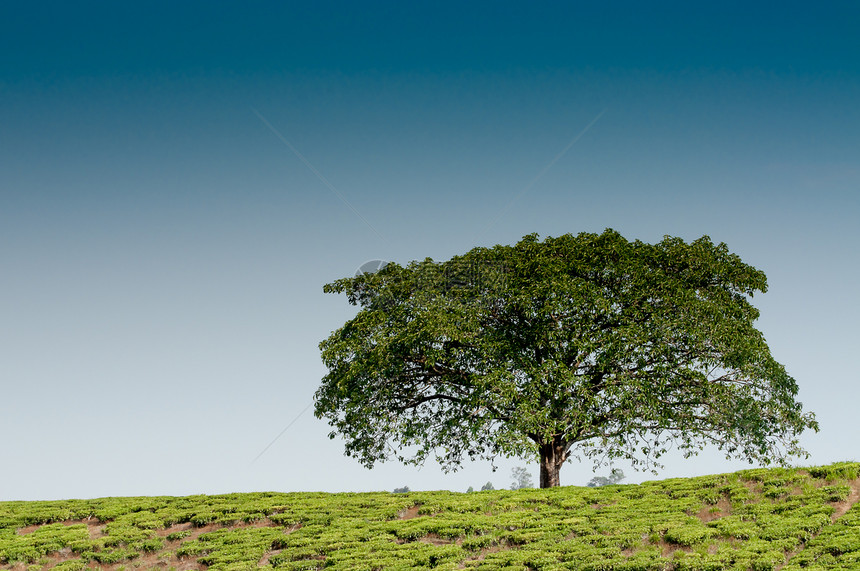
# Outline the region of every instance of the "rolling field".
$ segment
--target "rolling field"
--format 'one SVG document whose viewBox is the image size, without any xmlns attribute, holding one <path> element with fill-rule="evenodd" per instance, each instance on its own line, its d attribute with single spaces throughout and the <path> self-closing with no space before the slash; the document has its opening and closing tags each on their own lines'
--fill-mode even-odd
<svg viewBox="0 0 860 571">
<path fill-rule="evenodd" d="M 29 570 L 131 569 L 232 570 L 277 568 L 291 570 L 457 569 L 478 570 L 716 570 L 721 569 L 782 570 L 860 569 L 860 463 L 840 463 L 829 466 L 800 469 L 757 469 L 728 474 L 593 488 L 571 487 L 463 493 L 441 492 L 377 493 L 256 493 L 179 497 L 141 497 L 35 502 L 0 502 L 0 569 Z"/>
</svg>

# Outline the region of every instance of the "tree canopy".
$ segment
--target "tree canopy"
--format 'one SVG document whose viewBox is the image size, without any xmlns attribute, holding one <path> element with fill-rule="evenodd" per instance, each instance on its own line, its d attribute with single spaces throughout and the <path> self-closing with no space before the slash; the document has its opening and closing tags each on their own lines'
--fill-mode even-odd
<svg viewBox="0 0 860 571">
<path fill-rule="evenodd" d="M 511 486 L 511 490 L 515 490 L 527 488 L 532 488 L 533 486 L 532 478 L 530 473 L 525 467 L 514 467 L 511 476 L 513 481 Z"/>
<path fill-rule="evenodd" d="M 752 325 L 760 313 L 749 303 L 754 293 L 768 290 L 764 273 L 744 263 L 723 244 L 714 245 L 707 236 L 688 243 L 670 236 L 655 244 L 627 240 L 610 228 L 600 234 L 584 233 L 540 240 L 532 233 L 513 246 L 480 247 L 441 263 L 428 258 L 402 266 L 392 262 L 379 271 L 341 279 L 324 286 L 324 292 L 343 293 L 360 311 L 319 345 L 328 371 L 315 395 L 315 416 L 323 418 L 346 440 L 345 451 L 368 467 L 389 459 L 418 464 L 433 456 L 447 470 L 457 469 L 465 459 L 516 457 L 540 461 L 540 487 L 558 486 L 560 466 L 573 454 L 598 464 L 623 457 L 644 470 L 659 465 L 659 457 L 674 447 L 691 456 L 710 444 L 732 457 L 768 464 L 804 454 L 797 439 L 803 429 L 819 427 L 797 400 L 798 384 L 772 356 L 762 334 Z"/>
<path fill-rule="evenodd" d="M 621 469 L 613 469 L 608 477 L 598 476 L 593 477 L 587 484 L 588 487 L 598 487 L 620 483 L 626 477 Z"/>
</svg>

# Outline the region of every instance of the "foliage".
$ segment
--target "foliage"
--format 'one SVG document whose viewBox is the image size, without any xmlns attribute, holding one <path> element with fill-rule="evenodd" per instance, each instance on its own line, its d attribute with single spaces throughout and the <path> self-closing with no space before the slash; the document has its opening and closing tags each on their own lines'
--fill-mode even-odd
<svg viewBox="0 0 860 571">
<path fill-rule="evenodd" d="M 512 469 L 512 477 L 513 481 L 511 486 L 511 490 L 515 490 L 534 487 L 531 475 L 527 469 L 523 467 L 516 467 Z"/>
<path fill-rule="evenodd" d="M 481 489 L 481 491 L 490 491 L 495 490 L 493 484 L 489 481 L 483 485 Z"/>
<path fill-rule="evenodd" d="M 315 395 L 315 415 L 334 427 L 329 437 L 344 436 L 346 452 L 368 467 L 389 459 L 418 464 L 433 456 L 447 471 L 459 468 L 465 459 L 517 456 L 541 462 L 541 487 L 558 485 L 558 469 L 573 454 L 585 455 L 597 463 L 625 457 L 637 467 L 654 468 L 670 445 L 690 456 L 712 444 L 729 456 L 765 464 L 803 454 L 797 435 L 818 424 L 795 400 L 798 383 L 774 360 L 761 333 L 752 325 L 759 315 L 748 299 L 768 288 L 765 275 L 705 236 L 690 243 L 671 236 L 656 244 L 628 241 L 611 229 L 599 234 L 566 235 L 539 241 L 537 235 L 526 236 L 517 245 L 475 249 L 445 262 L 417 261 L 402 266 L 392 262 L 378 272 L 340 279 L 323 287 L 326 292 L 344 294 L 360 311 L 319 345 L 328 371 Z"/>
<path fill-rule="evenodd" d="M 393 493 L 406 493 L 410 492 L 410 488 L 407 486 L 403 487 L 393 489 Z"/>
<path fill-rule="evenodd" d="M 860 464 L 844 463 L 827 467 L 802 469 L 756 469 L 727 474 L 602 487 L 561 487 L 549 489 L 489 490 L 482 493 L 420 492 L 394 493 L 262 493 L 176 498 L 110 498 L 48 502 L 0 502 L 0 569 L 56 569 L 70 571 L 99 567 L 203 569 L 222 571 L 249 569 L 331 570 L 376 569 L 463 569 L 485 571 L 505 569 L 574 570 L 631 570 L 776 569 L 783 564 L 786 571 L 852 569 L 860 564 L 860 503 L 833 522 L 835 508 L 860 481 L 842 476 L 857 474 Z M 201 513 L 213 518 L 204 528 L 191 521 Z M 101 520 L 92 515 L 97 512 L 112 515 Z M 788 492 L 775 496 L 768 491 L 783 489 Z"/>
<path fill-rule="evenodd" d="M 587 484 L 588 487 L 598 487 L 608 485 L 618 484 L 626 478 L 622 470 L 618 469 L 613 469 L 608 477 L 595 476 Z"/>
</svg>

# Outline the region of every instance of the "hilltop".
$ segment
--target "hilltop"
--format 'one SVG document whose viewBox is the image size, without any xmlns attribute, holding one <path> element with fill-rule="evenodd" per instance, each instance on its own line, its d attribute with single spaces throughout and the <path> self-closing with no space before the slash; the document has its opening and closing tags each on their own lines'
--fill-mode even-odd
<svg viewBox="0 0 860 571">
<path fill-rule="evenodd" d="M 757 469 L 717 475 L 592 488 L 572 487 L 457 493 L 446 492 L 376 493 L 256 493 L 179 497 L 141 497 L 32 502 L 0 502 L 0 569 L 114 570 L 153 569 L 177 570 L 316 569 L 359 570 L 389 569 L 560 570 L 690 570 L 739 569 L 796 571 L 802 569 L 860 569 L 860 463 L 844 463 L 821 467 Z"/>
</svg>

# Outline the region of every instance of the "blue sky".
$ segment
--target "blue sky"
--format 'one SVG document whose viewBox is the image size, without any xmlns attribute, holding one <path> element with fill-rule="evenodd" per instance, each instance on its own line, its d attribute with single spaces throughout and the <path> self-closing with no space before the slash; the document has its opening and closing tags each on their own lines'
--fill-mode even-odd
<svg viewBox="0 0 860 571">
<path fill-rule="evenodd" d="M 316 345 L 356 312 L 344 299 L 322 293 L 323 284 L 351 274 L 366 260 L 447 259 L 479 245 L 511 244 L 532 231 L 544 236 L 614 228 L 628 238 L 656 242 L 667 234 L 691 240 L 707 234 L 768 275 L 770 290 L 754 299 L 772 353 L 800 383 L 800 400 L 819 417 L 822 432 L 803 437 L 813 465 L 857 457 L 858 372 L 852 356 L 858 346 L 857 249 L 860 234 L 860 40 L 856 2 L 761 6 L 726 2 L 707 7 L 686 3 L 385 3 L 80 3 L 4 3 L 0 9 L 0 427 L 0 500 L 253 491 L 439 489 L 510 485 L 510 469 L 524 461 L 501 460 L 496 474 L 483 462 L 446 475 L 431 463 L 419 469 L 386 463 L 369 472 L 343 454 L 343 442 L 326 438 L 328 426 L 304 411 L 325 372 Z M 744 468 L 708 450 L 694 460 L 669 459 L 661 478 Z M 585 484 L 593 475 L 590 465 L 573 463 L 562 469 L 562 484 Z M 631 482 L 654 478 L 621 465 Z M 256 457 L 297 417 L 294 424 L 255 461 Z"/>
</svg>

